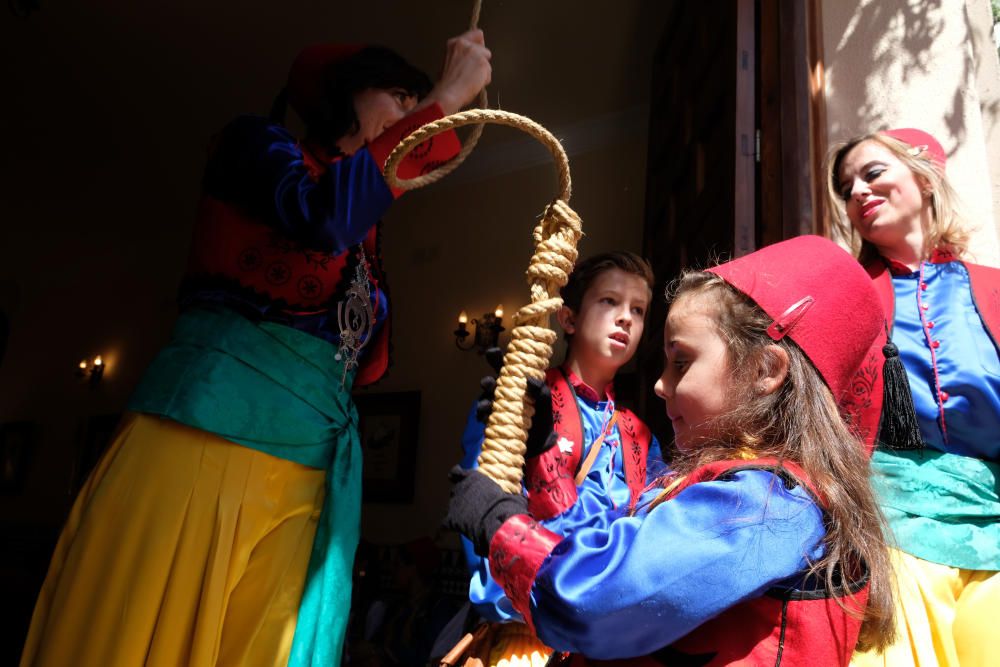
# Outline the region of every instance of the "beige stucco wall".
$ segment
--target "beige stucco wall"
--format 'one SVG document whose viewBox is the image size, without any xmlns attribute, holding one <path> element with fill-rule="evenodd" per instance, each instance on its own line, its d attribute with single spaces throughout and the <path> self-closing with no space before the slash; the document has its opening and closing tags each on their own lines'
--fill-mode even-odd
<svg viewBox="0 0 1000 667">
<path fill-rule="evenodd" d="M 1000 65 L 990 37 L 992 22 L 988 0 L 863 0 L 859 2 L 824 0 L 822 7 L 823 50 L 826 73 L 827 134 L 830 145 L 860 133 L 891 127 L 920 127 L 937 136 L 948 153 L 948 173 L 976 230 L 970 247 L 976 261 L 1000 267 Z"/>
</svg>

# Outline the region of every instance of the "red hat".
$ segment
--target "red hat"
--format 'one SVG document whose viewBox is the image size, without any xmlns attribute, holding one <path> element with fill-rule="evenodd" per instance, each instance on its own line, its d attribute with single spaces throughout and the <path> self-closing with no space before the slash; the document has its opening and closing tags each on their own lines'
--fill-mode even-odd
<svg viewBox="0 0 1000 667">
<path fill-rule="evenodd" d="M 286 86 L 288 102 L 300 118 L 307 121 L 317 113 L 321 104 L 323 92 L 324 73 L 330 65 L 347 59 L 366 47 L 362 44 L 316 44 L 304 48 L 296 57 L 290 69 Z"/>
<path fill-rule="evenodd" d="M 801 348 L 821 375 L 836 399 L 840 399 L 851 385 L 851 381 L 884 325 L 884 312 L 869 275 L 851 255 L 830 240 L 817 236 L 800 236 L 767 247 L 709 270 L 751 299 L 775 321 L 767 330 L 772 339 L 778 340 L 787 335 Z"/>
<path fill-rule="evenodd" d="M 941 144 L 931 135 L 923 130 L 912 128 L 898 128 L 882 131 L 880 134 L 892 137 L 909 145 L 918 150 L 916 154 L 926 151 L 931 160 L 944 169 L 946 164 L 946 154 Z"/>
</svg>

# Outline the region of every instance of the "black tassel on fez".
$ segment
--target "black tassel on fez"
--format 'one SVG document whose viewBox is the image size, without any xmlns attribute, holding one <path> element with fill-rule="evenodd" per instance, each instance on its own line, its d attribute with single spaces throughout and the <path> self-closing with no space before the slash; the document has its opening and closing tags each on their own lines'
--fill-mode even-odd
<svg viewBox="0 0 1000 667">
<path fill-rule="evenodd" d="M 882 412 L 878 437 L 878 442 L 885 448 L 899 450 L 921 450 L 923 446 L 906 372 L 899 355 L 898 349 L 892 341 L 886 325 L 887 341 L 882 350 L 885 358 L 883 369 L 883 397 Z"/>
</svg>

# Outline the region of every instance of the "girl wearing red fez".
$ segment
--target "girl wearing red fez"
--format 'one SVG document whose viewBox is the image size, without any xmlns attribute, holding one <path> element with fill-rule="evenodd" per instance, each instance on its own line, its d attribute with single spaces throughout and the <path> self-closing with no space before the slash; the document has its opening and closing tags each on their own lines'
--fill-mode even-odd
<svg viewBox="0 0 1000 667">
<path fill-rule="evenodd" d="M 847 665 L 855 645 L 879 648 L 889 643 L 893 623 L 888 560 L 877 506 L 868 482 L 867 453 L 841 417 L 837 398 L 849 389 L 858 367 L 882 328 L 881 305 L 865 272 L 842 250 L 826 239 L 809 236 L 782 242 L 707 271 L 686 273 L 676 282 L 664 331 L 665 369 L 655 388 L 673 425 L 677 450 L 672 471 L 644 494 L 635 512 L 608 511 L 564 536 L 551 532 L 532 519 L 523 496 L 505 493 L 478 471 L 453 470 L 455 485 L 446 523 L 465 533 L 490 560 L 492 575 L 540 638 L 575 666 L 606 659 L 634 665 Z"/>
<path fill-rule="evenodd" d="M 894 564 L 898 586 L 899 639 L 883 656 L 857 655 L 858 665 L 996 665 L 995 619 L 1000 610 L 1000 439 L 1000 361 L 996 342 L 1000 327 L 1000 271 L 966 261 L 969 233 L 945 174 L 946 155 L 940 143 L 925 131 L 900 129 L 857 137 L 834 151 L 828 168 L 829 193 L 839 230 L 852 240 L 879 293 L 911 387 L 919 431 L 908 445 L 892 447 L 881 437 L 872 456 L 873 484 L 895 538 Z M 861 414 L 861 425 L 877 430 L 880 386 L 875 383 L 869 414 Z"/>
<path fill-rule="evenodd" d="M 491 69 L 482 33 L 476 29 L 449 41 L 442 77 L 436 84 L 393 52 L 379 47 L 324 45 L 307 48 L 297 58 L 271 118 L 243 116 L 230 123 L 216 138 L 205 172 L 193 246 L 181 292 L 181 312 L 171 341 L 147 370 L 114 441 L 80 493 L 57 546 L 34 613 L 21 665 L 132 667 L 136 665 L 339 665 L 351 594 L 351 568 L 359 534 L 361 455 L 351 388 L 377 380 L 386 370 L 391 305 L 378 250 L 379 220 L 399 193 L 389 190 L 380 169 L 397 141 L 424 123 L 460 109 L 489 82 Z M 459 147 L 454 134 L 436 137 L 414 151 L 398 170 L 405 179 L 454 157 Z M 303 139 L 294 138 L 281 123 L 287 102 L 307 128 Z"/>
</svg>

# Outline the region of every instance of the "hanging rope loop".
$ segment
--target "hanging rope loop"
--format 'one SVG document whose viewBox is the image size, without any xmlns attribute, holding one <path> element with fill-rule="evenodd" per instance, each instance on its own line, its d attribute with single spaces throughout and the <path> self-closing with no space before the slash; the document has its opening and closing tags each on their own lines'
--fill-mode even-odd
<svg viewBox="0 0 1000 667">
<path fill-rule="evenodd" d="M 388 157 L 384 171 L 387 182 L 394 187 L 413 189 L 435 182 L 458 166 L 452 161 L 431 173 L 411 179 L 399 180 L 396 173 L 398 166 L 408 153 L 421 143 L 438 134 L 464 125 L 492 123 L 514 127 L 531 135 L 548 148 L 556 163 L 559 195 L 545 210 L 541 220 L 534 230 L 535 252 L 530 261 L 526 276 L 530 288 L 531 302 L 515 312 L 514 326 L 497 383 L 492 412 L 486 428 L 486 438 L 479 460 L 480 469 L 508 492 L 519 493 L 527 434 L 535 409 L 524 400 L 528 377 L 544 379 L 557 335 L 549 326 L 550 317 L 563 305 L 558 291 L 567 281 L 577 258 L 577 244 L 582 234 L 581 218 L 567 204 L 572 192 L 568 159 L 560 142 L 542 126 L 523 116 L 499 110 L 473 109 L 448 116 L 424 125 L 404 139 Z"/>
</svg>

